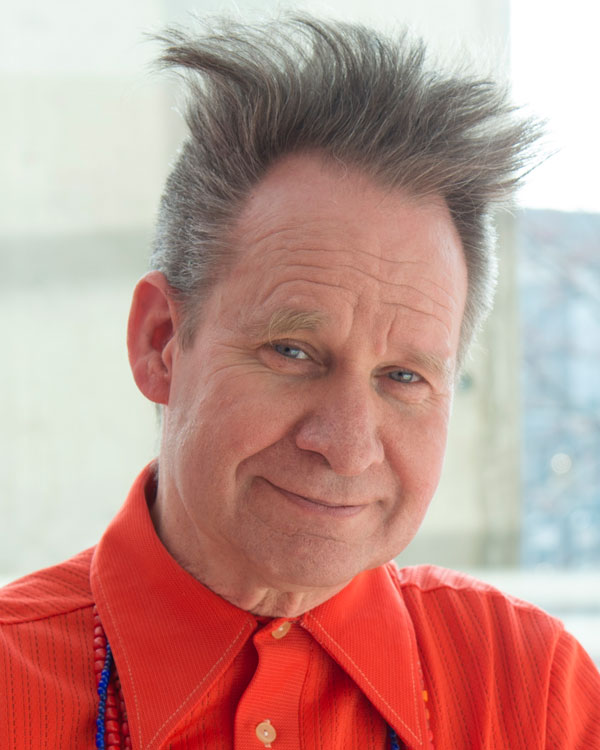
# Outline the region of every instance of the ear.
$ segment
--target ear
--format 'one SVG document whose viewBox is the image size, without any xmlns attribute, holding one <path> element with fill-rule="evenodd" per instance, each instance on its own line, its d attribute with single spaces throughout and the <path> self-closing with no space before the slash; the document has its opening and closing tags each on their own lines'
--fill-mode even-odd
<svg viewBox="0 0 600 750">
<path fill-rule="evenodd" d="M 177 311 L 169 285 L 164 275 L 156 270 L 145 275 L 138 283 L 134 291 L 128 323 L 127 340 L 129 360 L 135 382 L 142 393 L 153 402 L 166 405 L 168 402 L 173 366 L 174 351 L 176 347 Z"/>
</svg>

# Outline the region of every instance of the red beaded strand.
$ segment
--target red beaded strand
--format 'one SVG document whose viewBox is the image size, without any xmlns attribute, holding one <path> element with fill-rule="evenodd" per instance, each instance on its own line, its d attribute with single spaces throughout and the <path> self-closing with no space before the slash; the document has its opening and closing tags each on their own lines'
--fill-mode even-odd
<svg viewBox="0 0 600 750">
<path fill-rule="evenodd" d="M 107 689 L 105 716 L 105 727 L 104 744 L 105 750 L 128 750 L 132 747 L 125 705 L 120 681 L 115 666 L 113 667 Z M 94 607 L 94 667 L 97 687 L 99 685 L 107 654 L 107 640 L 96 607 Z"/>
<path fill-rule="evenodd" d="M 121 684 L 114 663 L 107 688 L 103 748 L 107 750 L 131 750 L 132 747 L 124 699 Z M 93 612 L 94 620 L 94 666 L 97 688 L 100 682 L 102 673 L 105 666 L 108 642 L 95 605 Z M 390 726 L 388 732 L 391 750 L 400 749 L 400 741 L 394 730 Z M 433 750 L 433 735 L 429 726 L 429 711 L 426 705 L 426 711 L 430 749 Z M 427 705 L 428 699 L 427 691 L 423 688 L 422 692 L 423 700 Z M 423 676 L 421 671 L 421 683 L 423 683 Z"/>
</svg>

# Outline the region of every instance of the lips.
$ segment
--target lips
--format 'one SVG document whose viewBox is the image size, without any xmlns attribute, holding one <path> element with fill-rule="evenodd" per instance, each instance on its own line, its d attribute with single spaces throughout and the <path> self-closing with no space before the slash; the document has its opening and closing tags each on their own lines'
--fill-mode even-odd
<svg viewBox="0 0 600 750">
<path fill-rule="evenodd" d="M 366 508 L 366 504 L 349 504 L 335 503 L 305 496 L 290 491 L 276 485 L 263 478 L 263 481 L 276 491 L 298 506 L 314 512 L 319 512 L 336 516 L 346 517 L 356 515 Z"/>
</svg>

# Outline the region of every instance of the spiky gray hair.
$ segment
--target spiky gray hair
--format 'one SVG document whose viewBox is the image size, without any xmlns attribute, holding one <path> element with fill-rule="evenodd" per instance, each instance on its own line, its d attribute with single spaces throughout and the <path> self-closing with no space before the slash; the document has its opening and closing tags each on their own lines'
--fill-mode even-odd
<svg viewBox="0 0 600 750">
<path fill-rule="evenodd" d="M 489 80 L 428 67 L 424 45 L 404 33 L 393 39 L 361 25 L 319 20 L 305 14 L 252 26 L 222 19 L 199 36 L 172 28 L 159 37 L 165 45 L 160 64 L 184 74 L 188 88 L 186 118 L 190 133 L 167 181 L 160 207 L 152 267 L 164 272 L 183 307 L 182 344 L 187 345 L 193 338 L 198 312 L 208 289 L 228 268 L 235 251 L 227 242 L 228 233 L 249 194 L 277 159 L 294 152 L 311 151 L 361 170 L 385 187 L 404 189 L 417 196 L 439 195 L 446 201 L 463 244 L 469 283 L 459 354 L 460 362 L 492 305 L 497 265 L 491 219 L 494 209 L 507 202 L 530 161 L 541 128 L 536 122 L 519 116 L 503 87 Z"/>
</svg>

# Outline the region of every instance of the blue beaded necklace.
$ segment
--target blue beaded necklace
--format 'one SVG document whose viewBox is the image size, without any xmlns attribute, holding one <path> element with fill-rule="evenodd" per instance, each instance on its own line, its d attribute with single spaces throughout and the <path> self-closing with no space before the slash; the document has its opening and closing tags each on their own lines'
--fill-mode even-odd
<svg viewBox="0 0 600 750">
<path fill-rule="evenodd" d="M 110 681 L 113 662 L 112 651 L 108 641 L 106 644 L 106 655 L 104 665 L 97 688 L 99 699 L 98 713 L 96 723 L 96 750 L 105 750 L 106 717 L 105 717 L 108 688 Z"/>
<path fill-rule="evenodd" d="M 388 726 L 388 730 L 390 741 L 390 750 L 400 750 L 401 746 L 400 741 L 394 729 L 390 726 Z"/>
<path fill-rule="evenodd" d="M 108 750 L 106 743 L 106 707 L 108 695 L 108 690 L 114 666 L 114 661 L 110 645 L 106 639 L 106 644 L 105 648 L 106 654 L 103 666 L 97 688 L 99 699 L 98 713 L 96 723 L 96 750 Z M 395 730 L 390 726 L 388 726 L 388 733 L 390 744 L 390 750 L 401 750 L 402 746 Z"/>
</svg>

